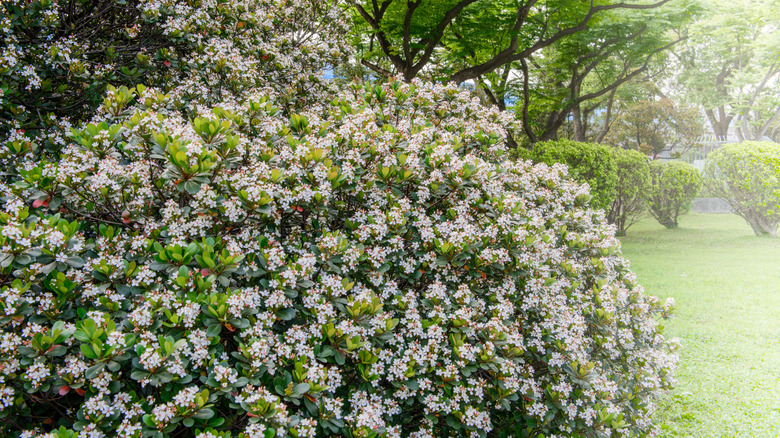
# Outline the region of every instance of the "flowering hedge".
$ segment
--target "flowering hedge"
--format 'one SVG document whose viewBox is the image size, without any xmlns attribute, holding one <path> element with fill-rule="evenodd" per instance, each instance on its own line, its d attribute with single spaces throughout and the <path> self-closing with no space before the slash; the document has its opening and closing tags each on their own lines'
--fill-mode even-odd
<svg viewBox="0 0 780 438">
<path fill-rule="evenodd" d="M 337 64 L 350 51 L 341 38 L 346 26 L 343 0 L 127 0 L 123 1 L 107 0 L 5 0 L 0 6 L 0 140 L 38 137 L 39 151 L 58 151 L 68 141 L 65 137 L 70 128 L 90 119 L 103 100 L 108 85 L 152 86 L 175 97 L 188 117 L 195 117 L 198 105 L 230 107 L 243 104 L 248 97 L 272 96 L 282 112 L 317 105 L 331 86 L 321 78 L 323 68 Z"/>
<path fill-rule="evenodd" d="M 566 178 L 565 167 L 503 161 L 505 115 L 482 107 L 477 100 L 455 88 L 394 82 L 386 85 L 353 84 L 323 110 L 284 117 L 272 100 L 260 99 L 183 118 L 174 99 L 148 87 L 112 89 L 93 123 L 72 132 L 59 160 L 36 159 L 32 140 L 9 141 L 0 155 L 13 183 L 0 184 L 3 206 L 0 216 L 0 309 L 0 412 L 3 434 L 78 436 L 330 436 L 625 436 L 650 432 L 654 394 L 670 386 L 676 357 L 657 322 L 671 307 L 643 294 L 602 212 L 589 207 L 587 190 Z"/>
</svg>

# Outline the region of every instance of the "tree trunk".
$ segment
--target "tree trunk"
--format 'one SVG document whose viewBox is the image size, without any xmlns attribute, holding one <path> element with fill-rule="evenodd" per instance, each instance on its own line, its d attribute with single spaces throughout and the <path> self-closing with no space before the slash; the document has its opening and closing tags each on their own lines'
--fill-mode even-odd
<svg viewBox="0 0 780 438">
<path fill-rule="evenodd" d="M 539 142 L 550 141 L 554 141 L 558 140 L 558 129 L 560 125 L 554 127 L 550 127 L 546 128 L 544 132 L 540 135 L 538 137 L 537 141 Z"/>
<path fill-rule="evenodd" d="M 737 138 L 739 142 L 743 142 L 746 141 L 747 138 L 741 127 L 738 127 L 736 130 Z"/>
<path fill-rule="evenodd" d="M 729 127 L 734 117 L 735 116 L 727 114 L 724 106 L 718 107 L 718 114 L 716 115 L 713 109 L 704 110 L 713 129 L 714 133 L 719 140 L 723 139 L 727 139 L 728 135 Z"/>
<path fill-rule="evenodd" d="M 777 220 L 768 220 L 762 215 L 751 210 L 744 212 L 735 209 L 735 212 L 746 220 L 753 230 L 755 235 L 759 237 L 766 236 L 773 238 L 777 238 L 777 230 L 778 224 Z"/>
<path fill-rule="evenodd" d="M 572 109 L 573 122 L 574 132 L 574 137 L 575 141 L 582 142 L 586 142 L 586 132 L 585 125 L 582 119 L 582 113 L 581 109 L 580 104 L 576 104 Z"/>
<path fill-rule="evenodd" d="M 752 219 L 747 219 L 747 221 L 751 227 L 754 232 L 756 236 L 760 237 L 764 235 L 764 232 L 757 220 L 750 218 Z"/>
<path fill-rule="evenodd" d="M 595 142 L 597 143 L 601 143 L 609 132 L 610 128 L 611 120 L 611 115 L 617 88 L 614 88 L 610 93 L 607 101 L 607 105 L 603 123 L 602 128 L 597 136 L 596 135 Z"/>
</svg>

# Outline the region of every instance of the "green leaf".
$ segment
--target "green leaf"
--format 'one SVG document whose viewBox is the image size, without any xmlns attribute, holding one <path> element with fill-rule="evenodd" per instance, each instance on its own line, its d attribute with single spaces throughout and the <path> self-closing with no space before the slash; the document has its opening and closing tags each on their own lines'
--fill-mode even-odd
<svg viewBox="0 0 780 438">
<path fill-rule="evenodd" d="M 215 337 L 219 335 L 222 329 L 222 325 L 220 324 L 212 324 L 207 327 L 206 332 L 206 336 L 210 338 Z"/>
<path fill-rule="evenodd" d="M 98 356 L 90 346 L 90 344 L 84 343 L 80 345 L 80 348 L 85 357 L 89 358 L 90 359 L 97 359 Z"/>
<path fill-rule="evenodd" d="M 200 190 L 201 186 L 201 184 L 192 180 L 189 180 L 184 182 L 184 186 L 183 186 L 185 191 L 190 194 L 193 195 L 197 194 Z"/>
<path fill-rule="evenodd" d="M 71 256 L 64 262 L 68 265 L 74 268 L 79 269 L 83 267 L 85 262 L 84 261 L 81 257 L 73 256 Z"/>
<path fill-rule="evenodd" d="M 316 284 L 313 281 L 309 280 L 302 280 L 298 282 L 298 285 L 299 287 L 307 289 L 312 287 Z"/>
<path fill-rule="evenodd" d="M 87 334 L 84 332 L 80 330 L 76 330 L 73 334 L 73 335 L 77 340 L 88 343 L 91 342 L 91 337 Z"/>
<path fill-rule="evenodd" d="M 148 371 L 140 370 L 134 370 L 131 374 L 130 376 L 132 380 L 139 381 L 149 378 L 150 374 Z"/>
<path fill-rule="evenodd" d="M 340 351 L 336 351 L 335 356 L 334 355 L 335 360 L 338 365 L 344 365 L 345 361 L 345 357 Z"/>
<path fill-rule="evenodd" d="M 32 258 L 30 256 L 23 254 L 19 254 L 21 255 L 17 255 L 14 259 L 14 263 L 15 262 L 21 265 L 28 265 L 32 262 Z"/>
<path fill-rule="evenodd" d="M 297 311 L 293 308 L 285 308 L 287 309 L 282 309 L 276 312 L 276 316 L 280 319 L 285 321 L 293 319 Z"/>
<path fill-rule="evenodd" d="M 103 363 L 99 363 L 95 365 L 90 367 L 89 367 L 86 371 L 84 375 L 86 379 L 90 380 L 94 379 L 102 372 L 104 368 L 104 364 Z"/>
<path fill-rule="evenodd" d="M 199 419 L 209 419 L 213 417 L 214 415 L 214 411 L 210 409 L 206 408 L 204 408 L 195 413 L 192 417 L 192 418 Z"/>
<path fill-rule="evenodd" d="M 151 414 L 146 414 L 144 415 L 143 415 L 142 419 L 145 425 L 152 428 L 156 428 L 156 423 L 154 422 Z"/>
<path fill-rule="evenodd" d="M 9 266 L 10 266 L 14 259 L 14 257 L 12 254 L 4 253 L 0 253 L 0 268 L 5 268 Z"/>
<path fill-rule="evenodd" d="M 306 393 L 310 390 L 311 386 L 307 383 L 299 383 L 293 387 L 293 392 L 298 395 L 301 395 Z"/>
<path fill-rule="evenodd" d="M 62 345 L 58 345 L 56 346 L 55 346 L 49 351 L 45 353 L 46 356 L 55 357 L 64 356 L 67 352 L 67 347 L 66 347 Z"/>
</svg>

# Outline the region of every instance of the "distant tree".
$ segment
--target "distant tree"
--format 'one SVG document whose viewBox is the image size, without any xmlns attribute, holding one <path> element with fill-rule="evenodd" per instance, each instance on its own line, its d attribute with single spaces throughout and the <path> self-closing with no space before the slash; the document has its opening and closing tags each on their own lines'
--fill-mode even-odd
<svg viewBox="0 0 780 438">
<path fill-rule="evenodd" d="M 571 119 L 572 135 L 577 142 L 589 140 L 587 132 L 589 118 L 597 112 L 603 112 L 609 124 L 611 103 L 617 90 L 625 84 L 657 74 L 666 68 L 666 51 L 680 42 L 681 38 L 669 38 L 667 26 L 679 26 L 686 21 L 686 9 L 668 5 L 664 8 L 629 13 L 621 9 L 603 14 L 586 30 L 570 36 L 543 50 L 540 55 L 529 57 L 530 64 L 520 66 L 524 76 L 531 79 L 522 83 L 523 99 L 518 108 L 525 120 L 525 132 L 532 142 L 557 138 L 559 129 Z M 593 140 L 599 141 L 603 139 L 603 135 Z"/>
<path fill-rule="evenodd" d="M 671 99 L 664 97 L 657 97 L 636 101 L 627 105 L 620 111 L 604 141 L 622 148 L 636 150 L 655 158 L 665 149 L 675 147 L 692 147 L 703 132 L 703 122 L 701 114 L 696 107 L 682 103 L 676 105 Z"/>
<path fill-rule="evenodd" d="M 667 228 L 678 228 L 678 217 L 688 212 L 692 206 L 694 200 L 702 185 L 702 178 L 699 172 L 693 165 L 680 161 L 652 161 L 650 165 L 650 189 L 647 204 L 649 212 L 659 223 Z"/>
<path fill-rule="evenodd" d="M 704 177 L 707 190 L 728 202 L 735 213 L 745 219 L 757 236 L 777 237 L 777 228 L 780 221 L 780 152 L 780 145 L 770 142 L 744 142 L 726 145 L 709 155 L 705 166 Z"/>
<path fill-rule="evenodd" d="M 711 0 L 706 2 L 703 16 L 690 28 L 687 48 L 678 55 L 682 68 L 680 79 L 687 87 L 690 100 L 702 106 L 716 136 L 727 136 L 732 123 L 737 123 L 737 135 L 744 140 L 758 139 L 775 131 L 780 114 L 780 30 L 777 24 L 777 18 L 780 13 L 780 3 L 770 0 Z"/>
<path fill-rule="evenodd" d="M 617 148 L 611 148 L 615 162 L 617 178 L 615 196 L 606 212 L 608 221 L 616 226 L 616 235 L 625 236 L 627 229 L 639 219 L 646 208 L 646 202 L 650 189 L 650 169 L 647 157 L 636 151 Z"/>
</svg>

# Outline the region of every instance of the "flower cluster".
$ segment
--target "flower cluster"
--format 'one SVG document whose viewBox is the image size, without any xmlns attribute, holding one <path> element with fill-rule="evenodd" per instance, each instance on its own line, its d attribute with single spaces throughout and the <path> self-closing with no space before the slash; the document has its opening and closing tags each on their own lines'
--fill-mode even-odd
<svg viewBox="0 0 780 438">
<path fill-rule="evenodd" d="M 73 132 L 58 161 L 36 160 L 31 147 L 19 152 L 12 184 L 2 185 L 0 291 L 0 390 L 5 432 L 67 436 L 74 430 L 86 436 L 164 436 L 192 428 L 197 436 L 352 436 L 356 437 L 521 436 L 625 436 L 650 432 L 654 393 L 670 386 L 677 358 L 656 321 L 671 308 L 642 293 L 602 212 L 590 207 L 588 191 L 568 178 L 564 167 L 503 160 L 507 115 L 482 107 L 476 98 L 451 86 L 393 82 L 382 85 L 351 83 L 331 102 L 288 116 L 278 107 L 288 101 L 278 94 L 213 108 L 193 106 L 196 117 L 183 117 L 177 97 L 144 87 L 112 89 L 112 106 L 103 106 L 94 122 Z M 192 21 L 168 21 L 168 33 L 198 21 L 198 14 L 187 14 Z M 232 48 L 203 44 L 229 57 Z"/>
<path fill-rule="evenodd" d="M 153 86 L 177 99 L 181 110 L 193 113 L 202 105 L 242 106 L 246 96 L 274 96 L 283 111 L 330 101 L 321 95 L 332 95 L 328 82 L 323 80 L 324 69 L 337 65 L 350 49 L 341 43 L 346 28 L 344 0 L 232 0 L 228 1 L 130 0 L 123 2 L 104 0 L 81 2 L 57 0 L 7 0 L 0 9 L 0 109 L 4 115 L 0 122 L 0 141 L 38 138 L 40 150 L 57 153 L 67 141 L 66 135 L 71 126 L 89 120 L 101 102 L 105 111 L 116 115 L 111 93 L 104 98 L 106 85 Z M 9 151 L 1 151 L 0 159 L 5 158 Z"/>
</svg>

